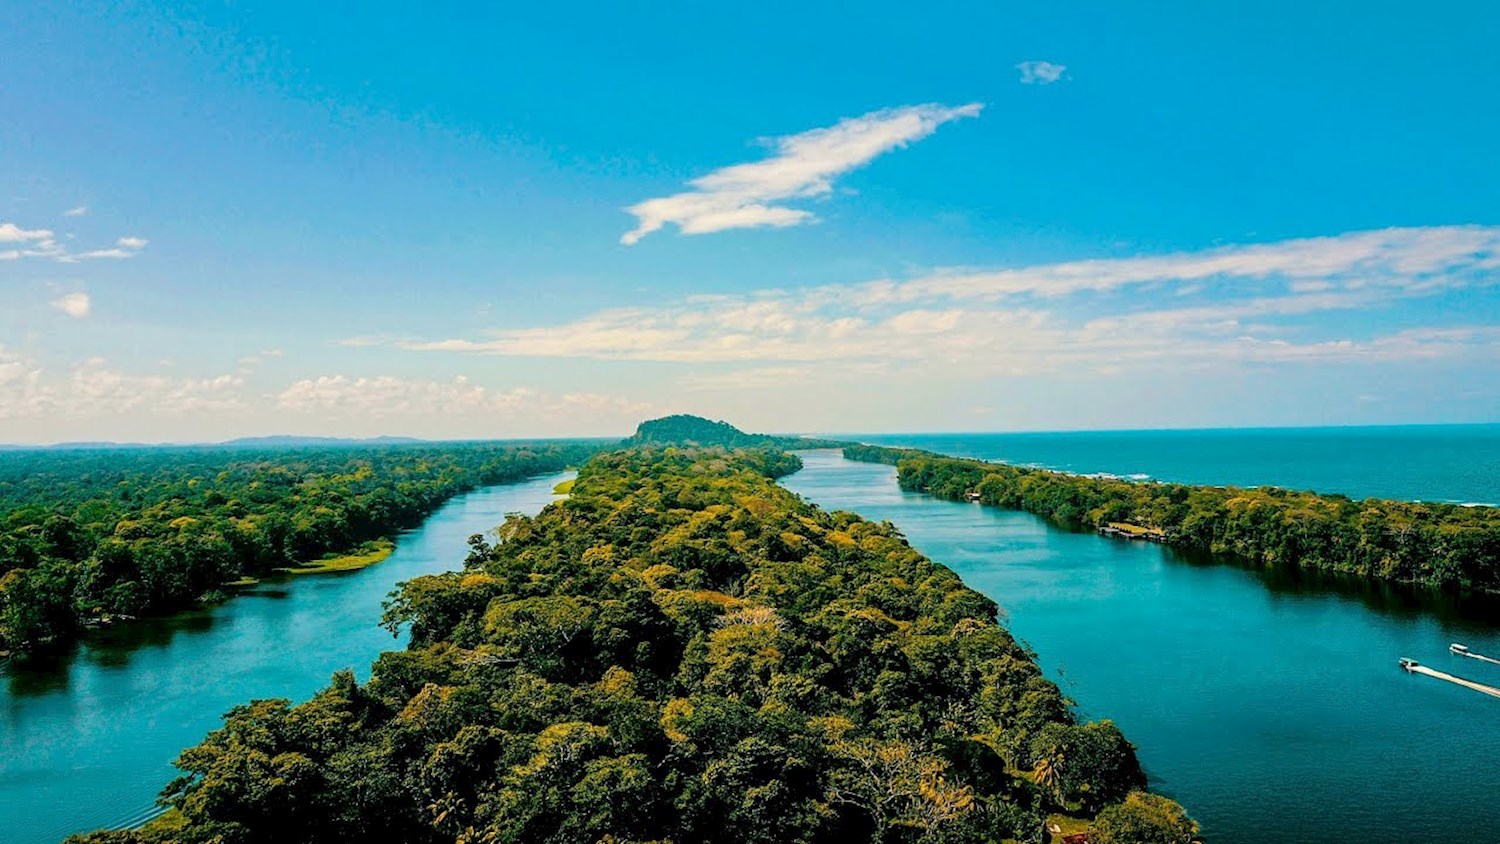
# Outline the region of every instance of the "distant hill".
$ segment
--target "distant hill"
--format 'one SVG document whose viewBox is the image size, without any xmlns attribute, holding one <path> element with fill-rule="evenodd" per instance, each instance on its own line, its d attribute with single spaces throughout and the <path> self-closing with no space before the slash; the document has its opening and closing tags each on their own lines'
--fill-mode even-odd
<svg viewBox="0 0 1500 844">
<path fill-rule="evenodd" d="M 630 445 L 645 444 L 662 444 L 720 446 L 728 448 L 771 447 L 790 449 L 801 449 L 835 447 L 845 445 L 837 441 L 789 436 L 747 433 L 726 422 L 716 421 L 693 415 L 679 414 L 642 422 L 633 437 L 625 442 Z"/>
</svg>

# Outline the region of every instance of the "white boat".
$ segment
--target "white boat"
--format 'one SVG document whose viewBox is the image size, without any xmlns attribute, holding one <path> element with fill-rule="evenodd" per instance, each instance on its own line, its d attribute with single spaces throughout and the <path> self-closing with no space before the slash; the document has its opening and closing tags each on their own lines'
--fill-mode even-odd
<svg viewBox="0 0 1500 844">
<path fill-rule="evenodd" d="M 1399 660 L 1399 665 L 1404 669 L 1410 671 L 1414 668 L 1420 665 L 1416 660 L 1402 656 Z"/>
<path fill-rule="evenodd" d="M 1449 647 L 1450 652 L 1461 655 L 1468 655 L 1470 651 L 1467 645 L 1456 643 L 1452 643 Z"/>
</svg>

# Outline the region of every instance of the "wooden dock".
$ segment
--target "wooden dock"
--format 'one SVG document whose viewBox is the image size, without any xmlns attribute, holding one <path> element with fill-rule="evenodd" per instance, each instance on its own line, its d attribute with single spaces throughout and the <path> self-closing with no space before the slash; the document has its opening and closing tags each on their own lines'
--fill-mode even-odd
<svg viewBox="0 0 1500 844">
<path fill-rule="evenodd" d="M 1418 664 L 1402 666 L 1410 673 L 1424 674 L 1438 679 L 1447 681 L 1500 699 L 1500 688 L 1482 684 L 1429 668 Z"/>
</svg>

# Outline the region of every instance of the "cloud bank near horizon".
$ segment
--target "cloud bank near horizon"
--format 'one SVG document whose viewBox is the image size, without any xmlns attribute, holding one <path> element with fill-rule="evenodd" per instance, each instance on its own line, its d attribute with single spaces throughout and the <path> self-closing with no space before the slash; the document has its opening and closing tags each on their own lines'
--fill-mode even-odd
<svg viewBox="0 0 1500 844">
<path fill-rule="evenodd" d="M 487 337 L 395 341 L 395 345 L 413 351 L 688 364 L 917 366 L 940 363 L 980 374 L 1038 374 L 1072 366 L 1101 371 L 1168 366 L 1196 368 L 1247 363 L 1401 360 L 1496 354 L 1500 328 L 1489 324 L 1401 324 L 1396 305 L 1463 289 L 1495 285 L 1500 279 L 1500 227 L 1446 226 L 1388 229 L 1159 255 L 1074 261 L 1010 269 L 943 269 L 903 280 L 888 279 L 794 290 L 766 289 L 743 295 L 697 296 L 657 306 L 604 310 L 564 324 L 502 329 Z M 1338 312 L 1361 314 L 1383 312 L 1389 317 L 1360 332 L 1332 324 L 1308 326 L 1306 315 Z"/>
</svg>

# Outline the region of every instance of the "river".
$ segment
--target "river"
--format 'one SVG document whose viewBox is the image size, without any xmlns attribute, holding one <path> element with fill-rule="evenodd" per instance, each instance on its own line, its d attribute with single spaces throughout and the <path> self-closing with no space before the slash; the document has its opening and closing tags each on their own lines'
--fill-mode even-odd
<svg viewBox="0 0 1500 844">
<path fill-rule="evenodd" d="M 400 580 L 461 567 L 468 537 L 501 524 L 507 512 L 535 513 L 553 499 L 552 488 L 573 473 L 561 473 L 472 492 L 449 501 L 418 527 L 399 536 L 394 554 L 380 564 L 348 574 L 305 576 L 263 585 L 210 610 L 139 622 L 97 634 L 66 656 L 48 663 L 10 666 L 0 677 L 0 838 L 7 844 L 54 844 L 69 833 L 129 825 L 155 814 L 154 797 L 176 773 L 171 764 L 177 753 L 217 727 L 224 712 L 253 698 L 284 697 L 301 702 L 325 685 L 334 671 L 352 667 L 363 681 L 376 655 L 405 645 L 378 626 L 382 601 Z"/>
<path fill-rule="evenodd" d="M 1318 578 L 1189 561 L 1160 546 L 1056 530 L 1030 515 L 899 491 L 893 467 L 845 461 L 836 451 L 804 452 L 805 469 L 783 480 L 786 487 L 818 505 L 895 523 L 918 549 L 957 572 L 968 585 L 998 601 L 1013 632 L 1037 651 L 1041 665 L 1089 718 L 1111 718 L 1135 744 L 1154 788 L 1179 800 L 1199 819 L 1212 844 L 1324 844 L 1331 841 L 1401 844 L 1422 840 L 1500 841 L 1495 797 L 1500 791 L 1500 700 L 1397 668 L 1397 657 L 1410 656 L 1440 670 L 1500 686 L 1500 667 L 1448 654 L 1449 642 L 1464 642 L 1480 653 L 1500 656 L 1500 607 L 1493 601 L 1449 602 L 1363 581 Z"/>
<path fill-rule="evenodd" d="M 1002 605 L 1010 628 L 1037 651 L 1042 666 L 1089 718 L 1113 718 L 1136 744 L 1154 787 L 1180 800 L 1200 819 L 1213 844 L 1324 844 L 1329 841 L 1406 842 L 1437 836 L 1471 840 L 1500 839 L 1491 801 L 1500 789 L 1500 700 L 1397 669 L 1396 657 L 1408 655 L 1447 672 L 1500 686 L 1500 667 L 1447 654 L 1448 642 L 1463 641 L 1479 652 L 1500 656 L 1500 607 L 1493 601 L 1452 602 L 1362 581 L 1320 578 L 1189 561 L 1158 545 L 1128 543 L 1050 528 L 1035 517 L 899 491 L 892 467 L 846 461 L 835 451 L 804 452 L 805 468 L 784 484 L 815 503 L 898 524 L 913 544 Z M 400 540 L 392 557 L 365 571 L 272 583 L 211 610 L 107 630 L 54 664 L 12 668 L 0 681 L 0 836 L 16 844 L 55 842 L 68 833 L 135 822 L 153 813 L 153 796 L 174 775 L 170 760 L 218 724 L 223 711 L 256 697 L 308 698 L 339 668 L 353 668 L 364 679 L 376 654 L 403 645 L 377 626 L 381 602 L 398 580 L 459 567 L 468 535 L 496 526 L 510 511 L 535 512 L 549 501 L 560 474 L 457 497 Z"/>
</svg>

